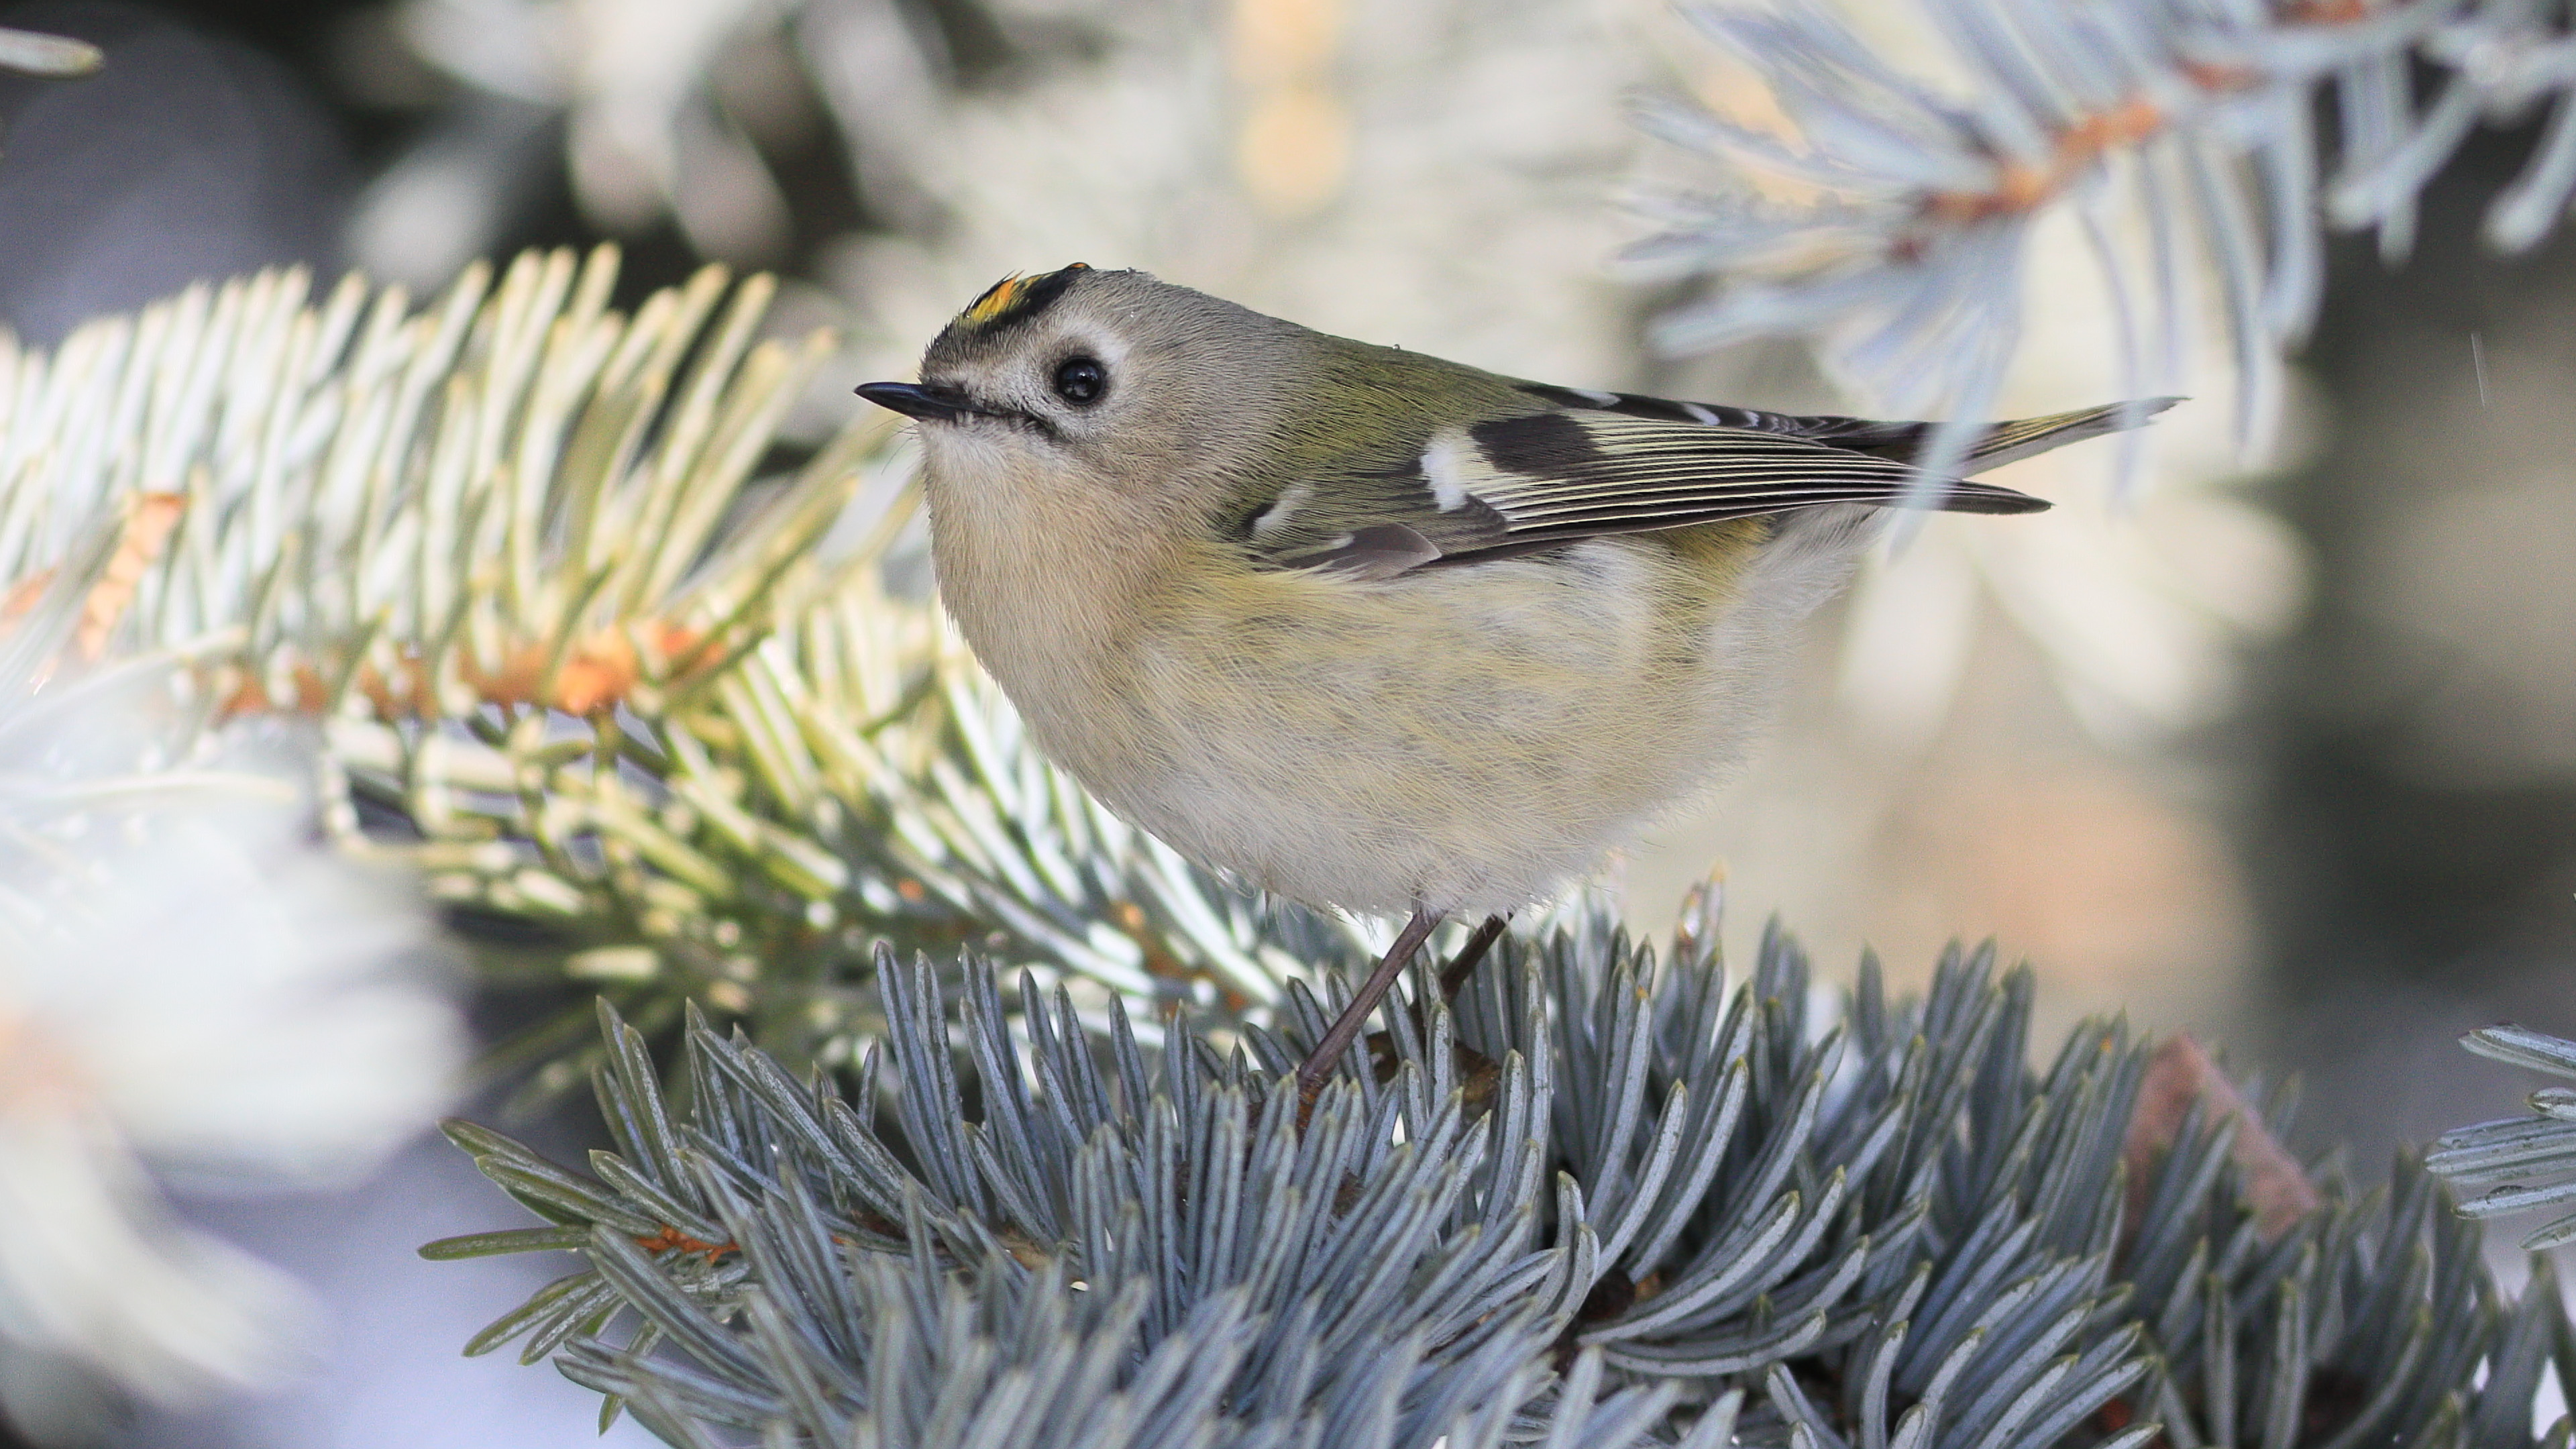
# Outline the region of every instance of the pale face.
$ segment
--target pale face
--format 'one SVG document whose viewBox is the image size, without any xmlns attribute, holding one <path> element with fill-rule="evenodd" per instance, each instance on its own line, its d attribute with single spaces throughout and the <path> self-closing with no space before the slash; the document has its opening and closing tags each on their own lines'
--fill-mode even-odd
<svg viewBox="0 0 2576 1449">
<path fill-rule="evenodd" d="M 1022 321 L 993 336 L 957 341 L 954 328 L 931 347 L 922 367 L 923 387 L 935 400 L 956 400 L 957 410 L 922 418 L 921 439 L 934 460 L 1011 470 L 1077 468 L 1094 461 L 1140 421 L 1151 391 L 1136 374 L 1131 345 L 1112 322 L 1064 303 L 1047 315 Z"/>
<path fill-rule="evenodd" d="M 1130 272 L 1099 272 L 1085 267 L 997 287 L 942 332 L 924 355 L 921 384 L 869 384 L 861 394 L 918 419 L 935 488 L 1010 487 L 1004 480 L 1051 479 L 1153 509 L 1179 508 L 1226 492 L 1223 480 L 1257 445 L 1275 414 L 1273 401 L 1298 329 L 1213 298 Z"/>
</svg>

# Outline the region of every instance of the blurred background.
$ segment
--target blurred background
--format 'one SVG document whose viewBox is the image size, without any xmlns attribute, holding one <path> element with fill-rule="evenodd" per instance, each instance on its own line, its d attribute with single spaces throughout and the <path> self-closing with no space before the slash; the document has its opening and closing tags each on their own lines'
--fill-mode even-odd
<svg viewBox="0 0 2576 1449">
<path fill-rule="evenodd" d="M 2478 249 L 2476 210 L 2523 163 L 2528 133 L 2478 137 L 2429 195 L 2418 249 L 2400 266 L 2345 245 L 2278 437 L 2244 449 L 2222 403 L 2187 404 L 2158 424 L 2151 482 L 2132 506 L 2112 502 L 2107 447 L 2033 460 L 2002 480 L 2061 502 L 2029 520 L 1940 520 L 1816 621 L 1772 744 L 1748 778 L 1658 834 L 1613 871 L 1634 922 L 1660 931 L 1690 881 L 1724 870 L 1739 954 L 1775 910 L 1837 976 L 1873 948 L 1899 984 L 1921 983 L 1945 940 L 1990 938 L 2040 971 L 2046 1025 L 2121 1009 L 2143 1028 L 2198 1032 L 2239 1067 L 2304 1080 L 2303 1148 L 2347 1140 L 2365 1163 L 2452 1125 L 2509 1111 L 2523 1086 L 2456 1050 L 2460 1032 L 2500 1018 L 2576 1035 L 2576 411 L 2576 249 L 2565 241 L 2508 263 Z M 781 331 L 830 324 L 848 342 L 802 424 L 818 436 L 854 407 L 849 382 L 906 374 L 921 344 L 963 301 L 1009 270 L 1128 264 L 1320 327 L 1549 380 L 1810 411 L 1860 407 L 1794 342 L 1677 361 L 1647 355 L 1641 324 L 1680 294 L 1622 280 L 1608 260 L 1644 228 L 1616 204 L 1627 182 L 1689 171 L 1625 124 L 1622 97 L 1645 85 L 1741 104 L 1740 74 L 1652 0 L 428 0 L 0 4 L 0 24 L 81 36 L 106 48 L 107 69 L 77 83 L 0 78 L 0 321 L 31 347 L 200 279 L 288 261 L 436 288 L 467 261 L 535 245 L 622 241 L 629 298 L 714 260 L 783 274 Z M 136 1422 L 134 1445 L 535 1445 L 589 1438 L 597 1400 L 548 1374 L 454 1357 L 467 1334 L 545 1275 L 542 1262 L 423 1265 L 409 1251 L 425 1238 L 497 1225 L 507 1210 L 457 1153 L 425 1140 L 357 1190 L 187 1203 L 192 1215 L 316 1287 L 334 1318 L 304 1372 L 274 1394 Z M 2070 243 L 2035 269 L 2031 342 L 2007 409 L 2040 412 L 2114 395 L 2098 307 Z M 2224 363 L 2209 363 L 2195 391 L 2225 397 Z"/>
</svg>

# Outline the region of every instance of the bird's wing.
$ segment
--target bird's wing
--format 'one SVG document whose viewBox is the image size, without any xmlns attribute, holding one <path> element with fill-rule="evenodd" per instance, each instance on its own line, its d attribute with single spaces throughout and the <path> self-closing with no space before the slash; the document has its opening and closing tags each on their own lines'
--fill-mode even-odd
<svg viewBox="0 0 2576 1449">
<path fill-rule="evenodd" d="M 1780 427 L 1644 416 L 1607 405 L 1562 407 L 1434 432 L 1415 457 L 1290 485 L 1245 516 L 1245 540 L 1257 556 L 1278 567 L 1331 569 L 1384 578 L 1416 568 L 1505 556 L 1602 535 L 1660 530 L 1843 503 L 1892 504 L 1916 475 L 1909 459 L 1914 426 L 1730 412 L 1766 423 L 1851 425 L 1833 441 Z M 1993 485 L 1954 480 L 1938 504 L 1952 511 L 2011 513 L 2046 508 L 2044 500 Z M 2107 429 L 2085 413 L 1998 426 L 2017 456 L 2037 442 Z"/>
</svg>

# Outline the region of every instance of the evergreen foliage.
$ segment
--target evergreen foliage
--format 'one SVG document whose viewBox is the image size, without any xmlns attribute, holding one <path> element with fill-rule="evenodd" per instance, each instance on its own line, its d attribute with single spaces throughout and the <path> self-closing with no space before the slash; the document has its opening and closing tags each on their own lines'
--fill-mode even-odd
<svg viewBox="0 0 2576 1449">
<path fill-rule="evenodd" d="M 1735 1442 L 1797 1449 L 2201 1445 L 2530 1444 L 2530 1404 L 2544 1366 L 2576 1367 L 2552 1278 L 2508 1301 L 2431 1177 L 2401 1162 L 2392 1190 L 2355 1195 L 2327 1176 L 2315 1211 L 2281 1224 L 2257 1212 L 2230 1139 L 2265 1127 L 2195 1109 L 2166 1143 L 2130 1141 L 2150 1052 L 2115 1021 L 2080 1026 L 2042 1071 L 2025 1066 L 2032 978 L 1953 951 L 1922 1001 L 1889 1001 L 1871 963 L 1846 999 L 1830 1005 L 1793 942 L 1771 932 L 1749 978 L 1731 980 L 1716 955 L 1714 893 L 1700 896 L 1665 954 L 1630 941 L 1601 909 L 1569 913 L 1543 940 L 1508 937 L 1451 1006 L 1421 976 L 1299 1129 L 1292 1071 L 1334 1005 L 1292 984 L 1278 1024 L 1172 1021 L 1151 1051 L 1115 1010 L 1105 1039 L 1083 1030 L 1068 996 L 1023 979 L 1014 1016 L 988 964 L 968 961 L 953 1024 L 930 961 L 878 957 L 886 1030 L 849 1073 L 796 1076 L 744 1039 L 692 1024 L 667 1098 L 641 1034 L 607 1014 L 608 1060 L 593 1077 L 616 1146 L 576 1173 L 482 1126 L 449 1127 L 489 1176 L 552 1225 L 442 1241 L 430 1256 L 570 1249 L 588 1262 L 485 1330 L 471 1352 L 517 1341 L 678 1442 L 1001 1444 L 1033 1424 L 1100 1426 L 1052 1442 L 1122 1444 L 1650 1444 Z"/>
<path fill-rule="evenodd" d="M 434 1243 L 430 1256 L 568 1250 L 583 1263 L 472 1341 L 556 1364 L 675 1443 L 1167 1446 L 1753 1445 L 1765 1449 L 2525 1446 L 2542 1374 L 2576 1384 L 2576 1343 L 2545 1258 L 2519 1298 L 2498 1288 L 2440 1179 L 2494 1188 L 2462 1210 L 2481 1218 L 2576 1197 L 2576 1092 L 2535 1093 L 2532 1119 L 2465 1128 L 2367 1192 L 2318 1171 L 2315 1206 L 2287 1220 L 2261 1206 L 2238 1140 L 2283 1129 L 2205 1103 L 2167 1131 L 2141 1125 L 2154 1054 L 2119 1022 L 2090 1022 L 2032 1067 L 2029 976 L 1954 952 L 1920 1001 L 1891 1000 L 1872 964 L 1836 999 L 1776 932 L 1742 980 L 1719 963 L 1711 895 L 1659 955 L 1587 902 L 1501 949 L 1450 1003 L 1423 976 L 1307 1116 L 1286 1083 L 1342 995 L 1352 932 L 1230 889 L 1107 815 L 1034 754 L 918 588 L 905 459 L 881 421 L 806 438 L 792 420 L 832 343 L 764 335 L 771 284 L 710 270 L 621 314 L 609 249 L 474 268 L 436 301 L 271 272 L 85 328 L 49 355 L 0 337 L 0 576 L 10 580 L 8 672 L 137 656 L 179 661 L 191 718 L 319 721 L 327 827 L 351 853 L 407 859 L 480 942 L 493 978 L 591 985 L 601 997 L 531 1033 L 498 1059 L 549 1092 L 591 1077 L 616 1146 L 576 1172 L 470 1123 L 449 1133 L 545 1224 Z M 2366 227 L 2402 255 L 2423 185 L 2477 121 L 2547 111 L 2541 145 L 2488 217 L 2494 244 L 2529 248 L 2576 193 L 2576 67 L 2560 9 L 2510 0 L 2438 4 L 1932 1 L 1967 95 L 1926 87 L 1822 10 L 1696 12 L 1768 82 L 1794 138 L 1676 104 L 1648 108 L 1653 130 L 1797 184 L 1661 197 L 1640 264 L 1714 285 L 1659 329 L 1675 351 L 1773 330 L 1828 333 L 1842 370 L 1910 408 L 1983 416 L 2014 353 L 2034 229 L 2067 202 L 2109 285 L 2129 394 L 2176 387 L 2204 284 L 2233 344 L 2248 417 L 2315 309 L 2326 226 Z M 89 47 L 0 29 L 0 69 L 70 75 L 97 63 Z M 2504 1027 L 2472 1038 L 2487 1055 L 2576 1078 L 2576 1044 Z M 2570 1215 L 2526 1246 L 2576 1239 Z M 669 1088 L 652 1042 L 677 1038 Z"/>
<path fill-rule="evenodd" d="M 474 268 L 426 309 L 352 278 L 316 299 L 302 273 L 268 273 L 85 328 L 49 355 L 0 339 L 0 564 L 19 655 L 177 659 L 197 718 L 319 721 L 327 827 L 350 852 L 409 860 L 480 944 L 491 979 L 583 983 L 601 996 L 531 1032 L 494 1060 L 547 1094 L 592 1079 L 616 1146 L 576 1172 L 470 1123 L 450 1135 L 544 1225 L 434 1243 L 431 1256 L 569 1250 L 584 1263 L 473 1340 L 555 1363 L 672 1442 L 953 1446 L 1724 1445 L 1787 1449 L 2524 1446 L 2543 1373 L 2576 1383 L 2576 1343 L 2545 1258 L 2518 1298 L 2497 1287 L 2441 1178 L 2482 1188 L 2472 1219 L 2576 1197 L 2576 1095 L 2537 1092 L 2531 1119 L 2465 1128 L 2365 1192 L 2318 1168 L 2312 1208 L 2267 1207 L 2241 1140 L 2282 1131 L 2212 1099 L 2163 1127 L 2141 1105 L 2157 1058 L 2118 1021 L 2088 1023 L 2032 1066 L 2029 976 L 1954 952 L 1920 1001 L 1891 1000 L 1873 963 L 1837 998 L 1777 932 L 1741 980 L 1718 962 L 1713 894 L 1658 954 L 1587 902 L 1504 944 L 1451 1003 L 1423 975 L 1307 1116 L 1286 1084 L 1362 952 L 1352 929 L 1237 892 L 1107 815 L 1034 753 L 921 589 L 906 458 L 879 420 L 810 438 L 794 418 L 833 344 L 765 335 L 770 283 L 710 270 L 621 314 L 610 249 Z M 1983 416 L 2014 352 L 2036 227 L 2066 203 L 2106 278 L 2129 394 L 2177 387 L 2203 302 L 2224 318 L 2249 419 L 2315 309 L 2326 226 L 2368 227 L 2401 256 L 2423 185 L 2477 121 L 2547 111 L 2542 144 L 2488 217 L 2498 247 L 2535 245 L 2576 193 L 2576 75 L 2561 14 L 2525 3 L 2055 6 L 1931 0 L 1967 90 L 1927 87 L 1824 11 L 1694 13 L 1766 81 L 1794 137 L 1676 103 L 1646 108 L 1660 135 L 1797 184 L 1660 196 L 1640 265 L 1713 285 L 1657 334 L 1674 351 L 1776 330 L 1825 333 L 1840 369 L 1906 409 Z M 2474 1050 L 2576 1077 L 2576 1045 L 2496 1027 Z M 68 74 L 95 52 L 0 30 L 0 67 Z M 2576 1238 L 2571 1215 L 2525 1245 Z"/>
<path fill-rule="evenodd" d="M 1829 6 L 1688 5 L 1683 13 L 1754 72 L 1781 114 L 1718 114 L 1696 100 L 1649 100 L 1637 113 L 1647 130 L 1720 162 L 1717 185 L 1640 197 L 1663 230 L 1630 253 L 1648 273 L 1705 278 L 1711 294 L 1660 319 L 1655 340 L 1670 352 L 1701 351 L 1755 334 L 1821 335 L 1836 365 L 1889 409 L 1956 420 L 1927 446 L 1927 474 L 1946 477 L 1987 416 L 2019 347 L 2040 228 L 2058 217 L 2075 224 L 2109 294 L 2111 345 L 2128 398 L 2185 390 L 2200 315 L 2218 317 L 2245 426 L 2260 434 L 2278 406 L 2279 355 L 2303 341 L 2323 293 L 2328 229 L 2370 230 L 2391 262 L 2410 253 L 2422 191 L 2478 125 L 2545 117 L 2540 144 L 2487 210 L 2484 238 L 2499 251 L 2526 251 L 2554 232 L 2576 198 L 2576 43 L 2562 7 L 2512 0 L 2419 3 L 2343 0 L 2242 4 L 2186 0 L 2060 6 L 2003 0 L 1924 0 L 1921 5 L 1845 16 Z M 1937 36 L 1937 58 L 1897 54 L 1911 25 Z"/>
<path fill-rule="evenodd" d="M 2461 1205 L 2462 1214 L 2480 1220 L 2554 1207 L 2576 1197 L 2576 1089 L 2546 1086 L 2529 1094 L 2530 1117 L 2485 1122 L 2445 1134 L 2425 1157 L 2428 1168 L 2461 1188 L 2485 1187 L 2489 1190 Z M 2500 1025 L 2473 1032 L 2462 1043 L 2476 1055 L 2559 1078 L 2576 1079 L 2576 1043 L 2515 1025 Z M 2546 1221 L 2523 1239 L 2521 1246 L 2534 1252 L 2576 1240 L 2576 1213 Z"/>
</svg>

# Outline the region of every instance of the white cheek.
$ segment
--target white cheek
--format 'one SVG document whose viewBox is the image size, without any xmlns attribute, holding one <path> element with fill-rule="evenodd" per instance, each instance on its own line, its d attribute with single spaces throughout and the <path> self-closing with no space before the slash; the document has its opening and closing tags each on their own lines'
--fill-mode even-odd
<svg viewBox="0 0 2576 1449">
<path fill-rule="evenodd" d="M 1013 433 L 1000 427 L 974 423 L 955 425 L 933 423 L 923 425 L 921 432 L 924 454 L 931 467 L 952 479 L 998 482 L 1001 475 L 1016 471 L 1025 463 L 1025 442 Z"/>
</svg>

